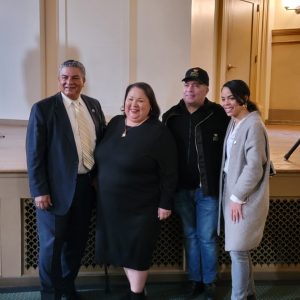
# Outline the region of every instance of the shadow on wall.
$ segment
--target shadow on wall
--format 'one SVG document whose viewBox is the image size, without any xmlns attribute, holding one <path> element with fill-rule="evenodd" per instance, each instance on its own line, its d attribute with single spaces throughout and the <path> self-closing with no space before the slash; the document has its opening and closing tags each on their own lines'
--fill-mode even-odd
<svg viewBox="0 0 300 300">
<path fill-rule="evenodd" d="M 23 69 L 22 67 L 23 72 L 24 92 L 25 100 L 29 105 L 29 107 L 35 102 L 40 99 L 43 91 L 43 83 L 45 77 L 41 71 L 44 69 L 42 65 L 41 41 L 39 35 L 36 39 L 36 47 L 28 50 L 25 54 L 23 62 Z"/>
<path fill-rule="evenodd" d="M 58 91 L 58 69 L 60 64 L 64 61 L 70 59 L 78 60 L 84 63 L 81 59 L 79 50 L 75 47 L 69 46 L 67 47 L 59 45 L 58 47 L 53 46 L 53 47 L 44 48 L 40 37 L 36 37 L 36 47 L 28 50 L 25 54 L 23 62 L 23 69 L 24 95 L 26 99 L 22 100 L 29 104 L 30 107 L 39 100 L 54 94 Z M 85 86 L 85 93 L 87 89 Z M 48 56 L 49 60 L 46 60 Z M 54 65 L 53 61 L 56 62 Z"/>
</svg>

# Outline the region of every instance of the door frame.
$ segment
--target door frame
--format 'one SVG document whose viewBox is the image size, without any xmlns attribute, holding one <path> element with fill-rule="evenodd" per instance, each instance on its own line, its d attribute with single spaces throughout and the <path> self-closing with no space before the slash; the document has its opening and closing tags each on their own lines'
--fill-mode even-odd
<svg viewBox="0 0 300 300">
<path fill-rule="evenodd" d="M 251 93 L 255 95 L 255 99 L 264 120 L 268 119 L 269 101 L 270 77 L 270 55 L 266 55 L 270 52 L 270 34 L 268 14 L 269 14 L 269 0 L 260 0 L 257 27 L 257 52 L 255 72 L 251 71 L 250 85 Z M 220 88 L 225 82 L 226 78 L 227 54 L 227 42 L 229 18 L 229 10 L 233 0 L 221 0 L 220 2 L 218 18 L 218 41 L 217 54 L 216 87 L 219 87 L 215 92 L 217 99 L 220 99 Z"/>
</svg>

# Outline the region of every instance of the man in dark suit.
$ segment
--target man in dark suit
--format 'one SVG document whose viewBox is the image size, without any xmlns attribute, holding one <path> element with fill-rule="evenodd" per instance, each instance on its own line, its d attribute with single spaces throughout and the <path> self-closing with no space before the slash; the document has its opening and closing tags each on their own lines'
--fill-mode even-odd
<svg viewBox="0 0 300 300">
<path fill-rule="evenodd" d="M 37 223 L 39 238 L 39 272 L 41 287 L 41 300 L 57 300 L 63 297 L 70 300 L 80 299 L 80 295 L 76 292 L 74 283 L 79 270 L 87 239 L 92 209 L 95 202 L 95 193 L 93 182 L 94 167 L 93 152 L 96 145 L 102 137 L 105 129 L 105 119 L 100 105 L 97 100 L 80 93 L 85 83 L 85 69 L 81 62 L 69 60 L 61 64 L 58 77 L 60 92 L 33 105 L 30 116 L 27 131 L 26 144 L 27 162 L 30 190 L 36 206 Z M 85 126 L 85 135 L 83 141 L 82 122 Z M 81 120 L 77 114 L 78 106 L 81 111 Z M 88 154 L 89 158 L 88 164 L 85 159 Z"/>
</svg>

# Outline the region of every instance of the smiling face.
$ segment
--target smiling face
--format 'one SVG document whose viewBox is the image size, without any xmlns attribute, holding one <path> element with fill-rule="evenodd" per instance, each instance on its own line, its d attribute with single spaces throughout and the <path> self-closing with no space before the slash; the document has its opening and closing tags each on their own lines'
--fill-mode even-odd
<svg viewBox="0 0 300 300">
<path fill-rule="evenodd" d="M 84 87 L 85 79 L 80 69 L 75 67 L 63 67 L 60 72 L 58 80 L 59 80 L 59 88 L 61 92 L 69 98 L 73 100 L 77 100 L 83 87 Z"/>
<path fill-rule="evenodd" d="M 124 108 L 126 117 L 127 119 L 127 123 L 130 127 L 130 125 L 135 125 L 139 124 L 144 121 L 149 117 L 150 109 L 151 109 L 150 102 L 148 98 L 142 89 L 136 87 L 132 87 L 134 88 L 131 88 L 127 95 Z"/>
<path fill-rule="evenodd" d="M 225 111 L 227 115 L 232 117 L 239 121 L 243 118 L 249 113 L 245 107 L 245 106 L 239 103 L 238 102 L 233 95 L 231 91 L 228 87 L 223 87 L 222 91 L 221 92 L 221 104 Z"/>
<path fill-rule="evenodd" d="M 186 105 L 187 109 L 191 112 L 195 111 L 196 110 L 205 103 L 204 102 L 204 101 L 209 89 L 207 85 L 199 83 L 198 81 L 186 81 L 188 82 L 184 82 L 183 91 L 183 99 Z"/>
</svg>

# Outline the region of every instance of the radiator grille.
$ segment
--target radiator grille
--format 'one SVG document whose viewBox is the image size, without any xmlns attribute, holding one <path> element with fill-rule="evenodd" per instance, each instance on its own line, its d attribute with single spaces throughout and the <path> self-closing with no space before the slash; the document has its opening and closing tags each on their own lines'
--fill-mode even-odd
<svg viewBox="0 0 300 300">
<path fill-rule="evenodd" d="M 299 235 L 300 215 L 300 199 L 286 199 L 270 198 L 270 208 L 262 241 L 259 247 L 251 252 L 252 262 L 254 266 L 259 265 L 280 265 L 284 264 L 289 265 L 293 264 L 295 265 L 300 264 L 300 253 L 299 249 L 300 245 Z M 230 257 L 228 253 L 224 251 L 224 237 L 223 234 L 220 238 L 220 255 L 219 264 L 230 265 Z"/>
<path fill-rule="evenodd" d="M 288 199 L 270 198 L 270 210 L 263 239 L 261 245 L 254 251 L 252 251 L 252 259 L 254 265 L 279 265 L 283 264 L 292 265 L 300 265 L 300 231 L 300 199 Z M 161 233 L 153 258 L 153 263 L 152 267 L 159 270 L 174 270 L 179 272 L 184 272 L 184 262 L 182 240 L 182 233 L 180 221 L 177 216 L 174 216 L 163 223 Z M 25 274 L 31 272 L 36 272 L 38 256 L 38 242 L 35 217 L 35 208 L 31 199 L 22 199 L 23 243 L 23 269 Z M 82 262 L 82 267 L 89 270 L 98 270 L 102 268 L 96 265 L 94 258 L 94 254 L 95 244 L 94 240 L 95 232 L 95 212 L 92 218 L 90 230 L 90 235 L 88 241 L 85 255 Z M 220 238 L 220 250 L 219 265 L 230 265 L 230 257 L 224 250 L 224 238 L 222 234 Z"/>
<path fill-rule="evenodd" d="M 183 254 L 181 234 L 181 225 L 178 217 L 175 216 L 162 223 L 161 232 L 153 257 L 152 268 L 178 270 L 183 271 Z M 23 269 L 25 274 L 34 272 L 38 266 L 38 252 L 39 250 L 35 212 L 35 208 L 31 199 L 22 199 L 22 219 L 24 231 L 23 238 Z M 90 270 L 88 271 L 101 269 L 101 266 L 97 265 L 94 260 L 95 252 L 95 231 L 96 219 L 95 212 L 94 210 L 91 221 L 89 237 L 86 248 L 85 254 L 82 261 L 82 268 Z"/>
</svg>

